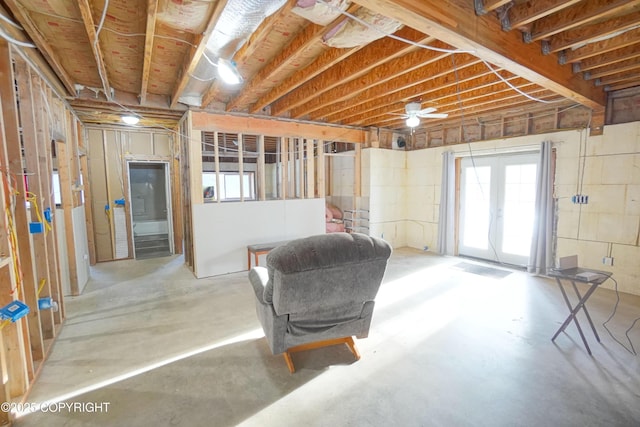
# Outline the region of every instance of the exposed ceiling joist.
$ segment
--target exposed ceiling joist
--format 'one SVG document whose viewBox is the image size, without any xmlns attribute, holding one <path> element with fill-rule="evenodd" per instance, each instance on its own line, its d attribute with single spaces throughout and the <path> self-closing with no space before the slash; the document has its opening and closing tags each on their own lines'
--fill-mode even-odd
<svg viewBox="0 0 640 427">
<path fill-rule="evenodd" d="M 64 86 L 69 94 L 75 94 L 76 91 L 74 82 L 60 62 L 54 50 L 47 40 L 40 32 L 29 16 L 29 11 L 16 0 L 7 0 L 5 2 L 13 14 L 18 18 L 22 25 L 36 45 L 41 53 Z M 8 26 L 7 28 L 10 34 L 14 33 L 15 28 Z M 0 13 L 6 15 L 0 6 Z M 15 37 L 19 39 L 21 37 Z"/>
<path fill-rule="evenodd" d="M 591 23 L 597 23 L 604 20 L 616 17 L 617 15 L 636 10 L 640 4 L 640 0 L 591 0 L 587 1 L 583 1 L 569 8 L 540 20 L 536 21 L 530 33 L 529 40 L 534 41 L 546 39 L 559 33 Z"/>
<path fill-rule="evenodd" d="M 88 0 L 79 0 L 78 4 L 82 18 L 89 41 L 96 63 L 96 65 L 104 93 L 108 100 L 112 100 L 112 90 L 104 61 L 104 58 L 100 44 L 99 35 L 96 30 L 96 25 L 94 22 L 91 9 Z M 104 21 L 101 21 L 99 29 L 101 29 Z"/>
<path fill-rule="evenodd" d="M 476 16 L 469 1 L 460 0 L 449 0 L 445 1 L 425 0 L 418 3 L 408 0 L 355 0 L 358 4 L 388 16 L 414 28 L 419 29 L 451 45 L 462 49 L 474 51 L 477 55 L 500 67 L 508 70 L 554 92 L 591 108 L 604 108 L 605 98 L 604 92 L 585 81 L 579 81 L 569 68 L 561 66 L 553 55 L 540 56 L 537 44 L 523 44 L 516 31 L 503 32 L 497 20 L 484 16 Z"/>
<path fill-rule="evenodd" d="M 574 50 L 565 51 L 564 59 L 566 63 L 573 63 L 608 52 L 623 48 L 640 42 L 640 28 L 638 28 L 609 39 L 592 43 Z"/>
<path fill-rule="evenodd" d="M 140 104 L 145 104 L 146 102 L 151 69 L 151 65 L 154 39 L 155 34 L 157 10 L 158 10 L 158 0 L 147 0 L 147 15 L 143 61 L 143 68 L 141 80 L 140 99 Z"/>
<path fill-rule="evenodd" d="M 227 3 L 227 0 L 219 0 L 216 4 L 206 25 L 204 32 L 196 36 L 195 41 L 191 46 L 179 74 L 179 78 L 178 82 L 174 88 L 171 100 L 171 108 L 175 107 L 187 84 L 192 74 L 202 57 L 208 41 Z"/>
<path fill-rule="evenodd" d="M 508 29 L 517 29 L 526 30 L 526 27 L 533 22 L 574 5 L 583 0 L 539 0 L 534 2 L 516 4 L 509 8 L 505 14 L 508 21 Z"/>
</svg>

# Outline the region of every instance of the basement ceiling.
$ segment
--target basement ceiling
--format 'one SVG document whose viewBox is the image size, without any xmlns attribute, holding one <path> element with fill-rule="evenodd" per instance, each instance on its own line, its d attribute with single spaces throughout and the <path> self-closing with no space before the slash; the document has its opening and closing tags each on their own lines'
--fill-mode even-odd
<svg viewBox="0 0 640 427">
<path fill-rule="evenodd" d="M 258 115 L 362 127 L 374 127 L 405 131 L 404 106 L 411 101 L 449 115 L 446 119 L 422 119 L 419 128 L 534 108 L 568 108 L 579 104 L 593 111 L 594 123 L 602 126 L 607 93 L 640 85 L 640 0 L 540 0 L 536 1 L 472 0 L 332 0 L 327 3 L 311 0 L 31 0 L 0 0 L 2 35 L 29 47 L 15 46 L 34 63 L 41 64 L 42 72 L 84 123 L 119 123 L 122 113 L 129 110 L 143 117 L 141 125 L 173 127 L 187 109 Z M 216 75 L 218 58 L 234 60 L 244 80 L 239 86 L 225 85 Z"/>
</svg>

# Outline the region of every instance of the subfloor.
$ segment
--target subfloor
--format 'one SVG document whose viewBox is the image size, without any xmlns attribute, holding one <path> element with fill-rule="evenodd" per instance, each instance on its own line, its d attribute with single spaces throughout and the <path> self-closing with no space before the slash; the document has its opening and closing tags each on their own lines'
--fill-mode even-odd
<svg viewBox="0 0 640 427">
<path fill-rule="evenodd" d="M 573 324 L 552 343 L 550 339 L 569 312 L 554 281 L 515 271 L 505 277 L 480 275 L 456 268 L 456 264 L 473 261 L 405 249 L 395 250 L 377 299 L 369 338 L 355 341 L 363 358 L 356 363 L 345 345 L 293 354 L 297 372 L 290 375 L 282 356 L 271 355 L 254 312 L 254 297 L 245 272 L 196 280 L 179 256 L 98 264 L 83 295 L 66 300 L 67 320 L 26 402 L 38 404 L 41 411 L 19 414 L 15 426 L 283 426 L 640 426 L 640 360 L 611 338 L 601 325 L 611 314 L 617 297 L 612 290 L 598 289 L 587 305 L 602 340 L 597 343 L 582 314 L 579 318 L 594 354 L 589 357 Z M 615 316 L 608 325 L 616 337 L 629 348 L 624 332 L 640 314 L 640 297 L 623 294 Z M 636 350 L 640 350 L 640 321 L 629 335 Z"/>
</svg>

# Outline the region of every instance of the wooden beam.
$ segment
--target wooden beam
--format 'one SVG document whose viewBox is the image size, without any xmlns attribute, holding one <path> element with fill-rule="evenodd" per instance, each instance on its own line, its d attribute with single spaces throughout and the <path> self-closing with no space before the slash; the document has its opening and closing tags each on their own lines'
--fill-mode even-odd
<svg viewBox="0 0 640 427">
<path fill-rule="evenodd" d="M 93 20 L 91 8 L 88 0 L 79 0 L 77 3 L 81 13 L 87 35 L 95 58 L 99 76 L 101 81 L 103 90 L 108 100 L 112 100 L 111 88 L 99 40 L 99 35 L 96 31 L 96 26 Z"/>
<path fill-rule="evenodd" d="M 266 200 L 266 186 L 265 153 L 265 146 L 264 135 L 260 134 L 258 137 L 257 145 L 258 145 L 257 173 L 258 177 L 258 200 L 262 201 Z"/>
<path fill-rule="evenodd" d="M 466 84 L 458 84 L 458 90 L 452 93 L 450 87 L 444 87 L 429 93 L 427 106 L 432 105 L 442 108 L 453 98 L 456 103 L 458 100 L 458 95 L 465 95 L 465 99 L 472 99 L 478 96 L 483 96 L 487 94 L 496 94 L 505 90 L 512 90 L 508 85 L 500 80 L 492 73 L 484 76 L 466 81 Z M 364 111 L 357 115 L 344 119 L 343 123 L 351 125 L 358 124 L 376 117 L 385 116 L 395 113 L 400 114 L 404 114 L 405 110 L 405 102 L 392 104 L 382 105 L 375 109 Z M 504 78 L 516 87 L 525 87 L 533 84 L 524 79 L 513 76 Z"/>
<path fill-rule="evenodd" d="M 601 67 L 589 72 L 584 73 L 584 78 L 587 80 L 591 80 L 603 77 L 614 74 L 622 73 L 635 70 L 640 69 L 640 63 L 637 59 L 633 58 L 628 60 L 615 63 L 607 66 Z"/>
<path fill-rule="evenodd" d="M 8 0 L 4 2 L 9 8 L 11 12 L 22 25 L 29 36 L 33 41 L 44 58 L 46 62 L 40 60 L 35 52 L 30 52 L 26 55 L 33 60 L 41 71 L 47 75 L 47 80 L 58 88 L 57 82 L 61 82 L 65 89 L 66 94 L 75 94 L 75 83 L 73 79 L 58 60 L 58 56 L 48 41 L 38 30 L 36 26 L 31 19 L 28 10 L 17 0 Z M 17 39 L 24 39 L 23 35 L 18 33 L 16 28 L 8 25 L 0 24 L 7 30 L 8 34 Z M 4 10 L 0 5 L 0 12 L 5 16 L 10 16 Z M 55 76 L 48 72 L 50 66 Z M 64 95 L 65 93 L 60 93 L 60 95 Z M 0 23 L 4 22 L 0 19 Z"/>
<path fill-rule="evenodd" d="M 286 112 L 299 107 L 340 86 L 344 86 L 363 76 L 368 76 L 376 73 L 387 76 L 408 70 L 393 67 L 401 66 L 415 68 L 420 60 L 432 61 L 437 53 L 423 49 L 419 49 L 412 45 L 393 39 L 382 38 L 369 44 L 321 74 L 272 104 L 270 113 L 274 116 L 281 116 Z M 429 43 L 434 39 L 406 26 L 395 34 L 405 39 L 418 43 Z M 436 47 L 451 48 L 447 45 L 436 41 Z M 357 84 L 352 82 L 350 87 Z M 293 117 L 297 116 L 292 112 Z"/>
<path fill-rule="evenodd" d="M 330 49 L 321 54 L 317 59 L 305 68 L 303 72 L 297 72 L 287 78 L 283 82 L 261 97 L 249 108 L 249 112 L 254 114 L 264 109 L 273 102 L 324 72 L 347 58 L 359 50 L 364 46 L 358 46 L 350 49 Z"/>
<path fill-rule="evenodd" d="M 220 168 L 219 145 L 219 132 L 214 132 L 214 165 L 216 181 L 216 200 L 219 204 L 221 201 L 221 191 Z"/>
<path fill-rule="evenodd" d="M 596 88 L 574 75 L 569 68 L 560 66 L 552 55 L 542 56 L 536 44 L 523 44 L 518 32 L 503 33 L 497 21 L 490 17 L 479 17 L 475 15 L 471 2 L 464 0 L 425 0 L 418 2 L 407 0 L 356 0 L 356 3 L 401 22 L 406 25 L 423 30 L 436 38 L 461 49 L 474 51 L 476 55 L 497 66 L 557 93 L 562 96 L 592 108 L 602 107 L 606 104 L 604 92 Z"/>
<path fill-rule="evenodd" d="M 396 86 L 401 79 L 400 85 L 404 87 L 417 84 L 407 76 L 417 70 L 422 70 L 423 78 L 436 74 L 440 71 L 437 64 L 451 54 L 425 49 L 421 49 L 384 63 L 384 67 L 375 68 L 365 75 L 360 75 L 358 79 L 343 84 L 337 85 L 329 91 L 325 92 L 323 97 L 316 97 L 291 110 L 291 117 L 298 118 L 334 103 L 334 102 L 356 97 L 362 92 L 366 92 L 370 88 L 374 86 L 382 86 L 389 81 L 389 86 Z M 441 49 L 447 49 L 451 47 L 436 40 L 432 45 Z M 447 70 L 451 69 L 451 64 L 448 60 Z"/>
<path fill-rule="evenodd" d="M 227 104 L 226 111 L 241 111 L 246 107 L 247 101 L 253 97 L 265 83 L 273 79 L 282 72 L 285 67 L 298 58 L 308 49 L 313 45 L 321 43 L 323 36 L 333 29 L 335 25 L 345 18 L 341 15 L 326 26 L 322 26 L 310 23 L 292 40 L 265 66 L 254 76 L 250 80 L 240 93 Z M 291 10 L 298 2 L 290 2 L 278 12 L 284 14 L 289 14 Z M 346 12 L 353 13 L 361 7 L 352 3 Z M 245 58 L 246 53 L 241 50 L 235 59 Z"/>
<path fill-rule="evenodd" d="M 156 21 L 158 6 L 158 0 L 147 0 L 147 15 L 145 37 L 145 44 L 143 60 L 143 69 L 141 78 L 140 101 L 141 104 L 146 103 L 148 87 L 151 69 L 151 64 L 154 42 Z"/>
<path fill-rule="evenodd" d="M 306 148 L 306 198 L 315 198 L 315 165 L 314 150 L 315 140 L 311 139 L 305 140 Z M 358 147 L 362 144 L 356 144 Z"/>
<path fill-rule="evenodd" d="M 321 140 L 318 140 L 317 149 L 317 166 L 316 170 L 317 182 L 317 197 L 324 198 L 326 193 L 325 166 L 325 141 Z"/>
<path fill-rule="evenodd" d="M 528 2 L 515 4 L 507 11 L 508 23 L 508 29 L 519 29 L 545 17 L 558 12 L 578 3 L 582 0 L 537 0 L 534 2 Z"/>
<path fill-rule="evenodd" d="M 632 87 L 640 86 L 640 76 L 639 78 L 631 79 L 624 82 L 615 84 L 607 85 L 604 87 L 605 91 L 609 92 L 614 91 L 625 89 Z"/>
<path fill-rule="evenodd" d="M 621 62 L 627 60 L 640 57 L 640 50 L 635 44 L 624 48 L 609 52 L 586 59 L 578 63 L 579 69 L 582 72 L 587 71 Z"/>
<path fill-rule="evenodd" d="M 630 80 L 637 80 L 640 76 L 639 71 L 634 73 L 618 73 L 610 75 L 600 79 L 597 79 L 595 83 L 600 86 L 611 85 L 622 82 Z"/>
<path fill-rule="evenodd" d="M 296 4 L 295 0 L 288 0 L 286 4 L 275 13 L 263 20 L 261 24 L 256 29 L 249 38 L 237 52 L 229 51 L 227 46 L 220 55 L 227 57 L 233 54 L 233 60 L 240 64 L 245 56 L 250 56 L 253 52 L 276 26 L 278 25 Z M 217 78 L 205 92 L 202 98 L 202 107 L 206 107 L 215 99 L 223 89 Z"/>
<path fill-rule="evenodd" d="M 325 114 L 336 114 L 352 108 L 356 105 L 373 100 L 387 100 L 392 94 L 396 99 L 400 96 L 410 100 L 422 95 L 429 90 L 446 86 L 455 86 L 460 79 L 465 79 L 471 75 L 475 76 L 482 73 L 490 72 L 484 64 L 478 64 L 479 60 L 467 54 L 462 54 L 456 57 L 457 79 L 456 73 L 452 73 L 453 64 L 451 57 L 441 59 L 424 68 L 420 68 L 399 76 L 383 84 L 373 85 L 356 95 L 348 98 L 346 92 L 343 96 L 344 100 L 313 112 L 309 117 L 313 120 L 320 120 L 326 118 Z M 441 84 L 436 87 L 437 81 Z"/>
<path fill-rule="evenodd" d="M 597 22 L 615 17 L 622 14 L 634 12 L 640 4 L 640 0 L 591 0 L 580 2 L 569 8 L 537 21 L 533 25 L 529 40 L 534 41 L 545 39 L 565 31 L 579 27 L 593 22 Z"/>
<path fill-rule="evenodd" d="M 289 174 L 289 164 L 288 160 L 289 142 L 289 138 L 285 137 L 281 138 L 282 145 L 281 152 L 280 157 L 281 155 L 282 172 L 281 177 L 281 199 L 286 200 L 289 194 L 288 188 Z"/>
<path fill-rule="evenodd" d="M 581 61 L 588 58 L 601 55 L 605 53 L 640 43 L 640 28 L 638 29 L 630 30 L 618 36 L 605 40 L 592 43 L 574 50 L 567 50 L 564 55 L 564 59 L 566 63 L 573 63 Z"/>
<path fill-rule="evenodd" d="M 237 133 L 239 129 L 248 134 L 262 134 L 266 136 L 301 137 L 359 143 L 363 143 L 365 139 L 365 130 L 344 127 L 291 121 L 225 114 L 216 114 L 192 111 L 193 128 L 198 130 Z"/>
<path fill-rule="evenodd" d="M 512 1 L 510 0 L 482 0 L 478 1 L 476 0 L 476 14 L 483 15 L 499 8 L 506 5 Z"/>
<path fill-rule="evenodd" d="M 585 44 L 592 40 L 601 38 L 622 31 L 627 31 L 633 29 L 640 23 L 640 11 L 594 24 L 565 31 L 551 38 L 549 42 L 549 52 L 558 52 L 562 50 L 569 49 Z"/>
<path fill-rule="evenodd" d="M 360 144 L 354 146 L 355 151 L 354 166 L 354 198 L 360 198 L 362 194 L 362 158 L 361 160 L 362 152 L 362 148 Z M 354 199 L 354 207 L 359 205 L 359 203 L 356 204 L 356 200 Z"/>
<path fill-rule="evenodd" d="M 205 49 L 208 41 L 223 11 L 227 4 L 227 0 L 219 0 L 216 3 L 203 33 L 197 35 L 184 61 L 181 69 L 178 75 L 178 81 L 173 91 L 170 107 L 173 108 L 177 105 L 178 101 L 191 77 L 191 75 L 202 58 Z"/>
<path fill-rule="evenodd" d="M 8 161 L 8 171 L 15 179 L 16 187 L 15 204 L 12 208 L 14 214 L 13 223 L 16 230 L 28 230 L 30 220 L 26 207 L 27 203 L 25 182 L 23 178 L 24 170 L 22 162 L 23 158 L 19 127 L 18 110 L 16 103 L 18 99 L 15 89 L 15 80 L 24 79 L 28 69 L 24 61 L 16 59 L 15 64 L 15 76 L 10 65 L 13 63 L 10 50 L 6 42 L 0 40 L 0 69 L 0 98 L 6 100 L 0 107 L 2 113 L 0 117 L 4 123 L 4 145 Z M 37 304 L 37 276 L 29 234 L 25 232 L 17 232 L 18 254 L 22 271 L 22 289 L 25 303 L 31 307 Z M 31 357 L 36 361 L 42 360 L 44 356 L 44 343 L 40 326 L 40 315 L 38 310 L 31 310 L 27 317 Z"/>
</svg>

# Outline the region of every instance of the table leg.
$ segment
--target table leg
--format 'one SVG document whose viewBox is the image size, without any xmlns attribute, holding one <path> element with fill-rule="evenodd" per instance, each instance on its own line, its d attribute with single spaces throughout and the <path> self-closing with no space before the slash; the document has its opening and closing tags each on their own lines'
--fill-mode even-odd
<svg viewBox="0 0 640 427">
<path fill-rule="evenodd" d="M 571 281 L 573 287 L 576 294 L 580 301 L 577 306 L 582 308 L 584 312 L 594 334 L 598 342 L 600 342 L 600 339 L 595 328 L 589 313 L 585 304 L 586 301 L 589 297 L 596 289 L 597 285 L 591 285 L 584 297 L 581 296 L 577 287 L 575 281 Z"/>
<path fill-rule="evenodd" d="M 574 309 L 571 304 L 559 278 L 555 277 L 560 289 L 566 304 L 570 311 L 570 314 L 565 320 L 561 326 L 556 332 L 552 338 L 552 342 L 556 339 L 560 332 L 564 331 L 564 330 L 573 319 L 583 342 L 590 356 L 592 354 L 589 346 L 577 318 L 576 319 L 576 314 L 580 308 L 580 303 Z M 593 292 L 587 292 L 585 300 Z"/>
</svg>

